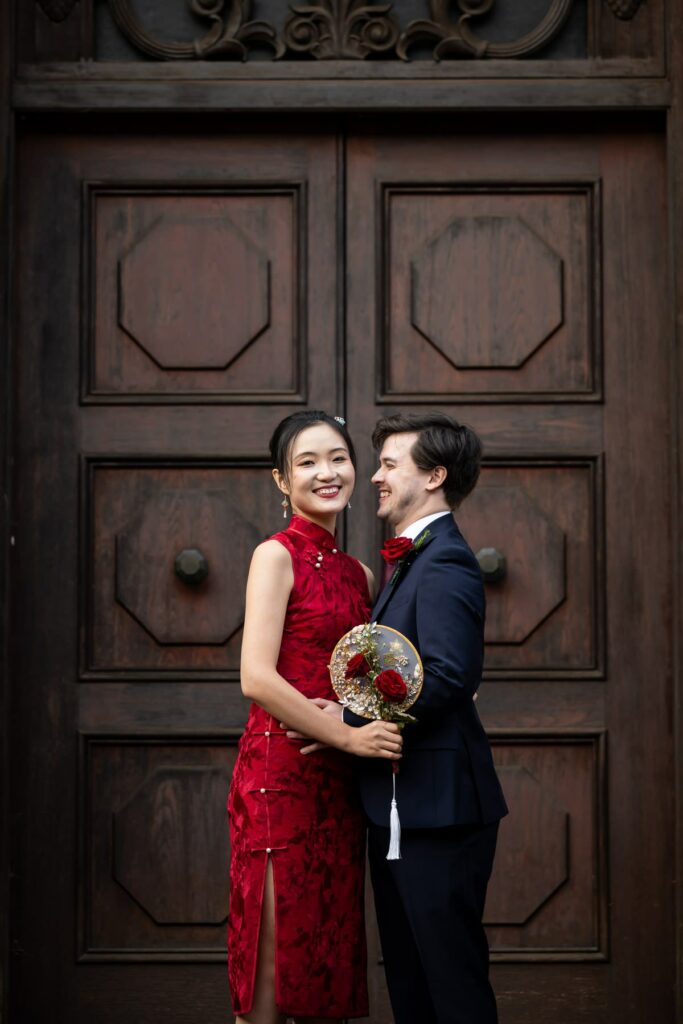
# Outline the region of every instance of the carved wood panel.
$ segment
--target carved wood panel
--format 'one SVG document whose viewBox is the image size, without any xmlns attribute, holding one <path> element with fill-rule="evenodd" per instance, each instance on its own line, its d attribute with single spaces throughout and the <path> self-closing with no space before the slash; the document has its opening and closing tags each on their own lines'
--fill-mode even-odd
<svg viewBox="0 0 683 1024">
<path fill-rule="evenodd" d="M 487 584 L 486 667 L 489 675 L 594 675 L 601 674 L 604 643 L 601 611 L 603 544 L 601 528 L 602 493 L 599 464 L 590 461 L 538 462 L 485 464 L 477 489 L 457 514 L 458 523 L 476 554 L 491 547 L 505 558 L 504 578 Z"/>
<path fill-rule="evenodd" d="M 487 584 L 487 650 L 477 710 L 490 734 L 512 813 L 501 823 L 499 848 L 486 911 L 501 1020 L 520 1022 L 647 1019 L 651 1003 L 671 1005 L 654 976 L 671 975 L 672 958 L 660 961 L 659 930 L 671 931 L 673 915 L 648 900 L 657 874 L 636 876 L 630 865 L 650 859 L 670 884 L 667 858 L 672 839 L 667 793 L 645 752 L 644 730 L 661 772 L 666 768 L 667 683 L 643 653 L 655 629 L 664 643 L 655 567 L 667 499 L 654 481 L 667 478 L 656 435 L 666 436 L 666 384 L 661 241 L 662 165 L 658 140 L 624 134 L 493 137 L 454 130 L 450 135 L 360 136 L 350 142 L 348 259 L 349 422 L 366 435 L 381 415 L 442 409 L 476 428 L 485 446 L 480 485 L 455 514 L 474 552 L 495 548 L 506 560 L 503 578 Z M 372 561 L 383 527 L 371 541 L 354 517 L 349 519 L 353 547 Z M 376 513 L 376 495 L 359 490 L 353 511 L 367 523 Z M 650 267 L 649 285 L 625 295 L 622 281 Z M 659 824 L 658 843 L 643 842 L 642 817 Z M 361 448 L 362 474 L 370 477 L 376 458 Z M 654 957 L 639 943 L 647 918 Z M 652 323 L 660 356 L 650 348 Z"/>
<path fill-rule="evenodd" d="M 86 265 L 90 274 L 90 304 L 84 385 L 86 398 L 101 400 L 112 397 L 128 403 L 145 397 L 269 401 L 282 397 L 300 398 L 306 390 L 302 373 L 304 336 L 301 315 L 306 299 L 302 216 L 298 187 L 206 191 L 203 195 L 171 188 L 107 192 L 95 188 L 90 191 Z"/>
<path fill-rule="evenodd" d="M 511 814 L 501 822 L 496 860 L 488 893 L 485 917 L 491 949 L 496 959 L 522 957 L 533 952 L 537 958 L 561 958 L 570 952 L 577 957 L 604 959 L 606 952 L 606 916 L 607 908 L 606 851 L 604 830 L 605 764 L 604 735 L 546 737 L 537 732 L 525 736 L 493 737 L 494 757 Z"/>
<path fill-rule="evenodd" d="M 575 400 L 598 398 L 600 368 L 598 243 L 599 235 L 599 193 L 592 187 L 561 190 L 510 187 L 497 191 L 483 184 L 470 190 L 389 187 L 383 191 L 384 281 L 380 321 L 384 326 L 381 394 L 387 399 L 424 400 L 427 395 L 473 400 L 482 398 Z"/>
<path fill-rule="evenodd" d="M 85 587 L 85 674 L 121 673 L 218 672 L 234 677 L 238 667 L 241 630 L 244 611 L 244 584 L 253 548 L 278 528 L 279 508 L 268 465 L 243 464 L 145 465 L 89 462 L 84 477 L 87 489 L 86 522 L 88 544 L 84 555 L 89 579 Z"/>
<path fill-rule="evenodd" d="M 80 901 L 79 957 L 85 959 L 207 958 L 224 960 L 225 932 L 229 898 L 227 867 L 230 859 L 225 807 L 238 736 L 198 740 L 187 737 L 109 739 L 87 736 L 82 738 L 81 782 L 83 809 L 81 844 L 83 860 Z"/>
<path fill-rule="evenodd" d="M 16 957 L 12 992 L 22 1015 L 51 1021 L 57 992 L 71 1021 L 192 1020 L 200 1007 L 207 1024 L 225 1020 L 227 1001 L 222 929 L 225 838 L 200 813 L 209 804 L 224 828 L 224 797 L 235 738 L 246 713 L 235 678 L 243 551 L 283 523 L 267 472 L 265 442 L 274 423 L 298 401 L 208 401 L 203 394 L 157 394 L 78 395 L 79 337 L 88 309 L 84 214 L 95 191 L 106 203 L 179 200 L 234 199 L 241 184 L 299 183 L 306 210 L 307 402 L 339 411 L 339 370 L 345 368 L 349 424 L 359 443 L 359 484 L 348 521 L 350 551 L 374 558 L 375 496 L 367 482 L 373 464 L 367 438 L 381 411 L 441 405 L 476 426 L 487 448 L 479 515 L 466 527 L 489 545 L 500 518 L 512 520 L 494 540 L 510 558 L 508 590 L 489 587 L 490 620 L 501 657 L 476 706 L 493 735 L 513 815 L 502 825 L 499 868 L 491 890 L 491 932 L 497 951 L 494 978 L 505 1024 L 535 1024 L 551 1014 L 554 1022 L 672 1020 L 674 848 L 671 791 L 670 579 L 660 553 L 670 547 L 666 285 L 665 152 L 659 138 L 637 132 L 508 136 L 453 133 L 438 134 L 359 135 L 347 142 L 344 192 L 334 163 L 344 146 L 330 136 L 87 136 L 52 135 L 21 139 L 17 336 L 17 561 L 13 613 L 16 632 L 13 706 L 18 938 L 30 955 Z M 604 387 L 572 391 L 592 357 L 586 343 L 563 368 L 557 392 L 503 390 L 468 393 L 435 391 L 389 395 L 383 387 L 383 197 L 395 186 L 434 199 L 546 204 L 555 234 L 542 240 L 569 267 L 573 250 L 562 245 L 599 229 L 601 246 L 585 262 L 588 297 L 592 266 L 603 285 Z M 493 239 L 506 240 L 551 281 L 556 265 L 506 211 L 487 206 L 462 233 L 475 258 L 496 267 Z M 461 374 L 527 374 L 575 315 L 563 308 L 564 324 L 516 367 L 463 367 Z M 501 361 L 500 309 L 471 359 Z M 440 309 L 422 294 L 419 320 L 448 348 Z M 381 966 L 373 959 L 371 984 L 378 998 L 372 1024 L 388 1024 Z M 524 308 L 549 332 L 557 294 Z M 210 572 L 202 582 L 195 555 L 180 562 L 195 583 L 182 582 L 175 569 L 177 555 L 195 550 L 204 556 Z M 441 242 L 418 267 L 421 284 L 442 272 Z M 151 327 L 132 279 L 133 335 Z M 608 800 L 602 806 L 602 733 L 609 748 Z M 609 859 L 609 960 L 606 951 L 604 848 Z M 73 936 L 85 960 L 145 959 L 145 964 L 75 963 Z M 588 231 L 584 217 L 600 181 L 601 210 Z M 557 213 L 567 206 L 577 212 L 575 237 Z M 77 730 L 91 731 L 78 774 Z M 345 209 L 345 249 L 337 245 L 336 219 Z M 215 582 L 217 611 L 201 600 Z M 608 587 L 602 634 L 599 591 Z M 188 859 L 202 867 L 202 878 L 187 871 Z M 500 288 L 509 311 L 516 293 Z M 43 926 L 48 913 L 60 941 Z"/>
</svg>

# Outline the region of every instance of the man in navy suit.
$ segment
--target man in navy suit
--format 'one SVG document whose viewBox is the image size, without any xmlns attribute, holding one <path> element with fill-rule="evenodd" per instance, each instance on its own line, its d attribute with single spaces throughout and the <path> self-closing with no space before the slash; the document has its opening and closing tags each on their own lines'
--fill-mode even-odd
<svg viewBox="0 0 683 1024">
<path fill-rule="evenodd" d="M 485 596 L 479 566 L 451 514 L 477 484 L 482 449 L 476 434 L 441 412 L 391 416 L 378 422 L 372 438 L 381 463 L 372 480 L 379 490 L 378 516 L 387 522 L 395 536 L 410 538 L 415 544 L 393 567 L 392 580 L 381 589 L 371 618 L 403 632 L 419 650 L 425 670 L 423 691 L 411 711 L 419 723 L 405 728 L 403 755 L 397 780 L 397 799 L 402 828 L 400 860 L 387 860 L 392 777 L 386 762 L 363 760 L 359 771 L 362 800 L 369 820 L 369 857 L 387 981 L 396 1024 L 495 1024 L 498 1012 L 488 976 L 488 946 L 482 922 L 486 891 L 493 863 L 499 819 L 507 813 L 488 743 L 473 700 L 482 679 Z M 346 723 L 359 726 L 368 722 L 343 709 Z"/>
<path fill-rule="evenodd" d="M 456 524 L 452 513 L 477 484 L 482 448 L 476 433 L 439 412 L 386 417 L 377 423 L 372 439 L 381 463 L 372 480 L 379 490 L 378 516 L 387 522 L 395 537 L 409 538 L 414 544 L 387 545 L 405 553 L 390 566 L 371 618 L 402 632 L 418 649 L 424 666 L 424 687 L 411 712 L 418 721 L 406 726 L 396 790 L 402 832 L 400 859 L 387 860 L 393 771 L 386 761 L 365 759 L 359 763 L 360 792 L 369 823 L 369 859 L 387 981 L 396 1024 L 496 1024 L 496 1002 L 489 980 L 488 946 L 482 922 L 486 891 L 493 863 L 499 820 L 508 812 L 474 701 L 482 676 L 485 597 L 479 565 Z M 341 715 L 347 724 L 360 727 L 369 722 L 344 708 Z M 335 703 L 324 702 L 326 712 L 339 713 Z"/>
</svg>

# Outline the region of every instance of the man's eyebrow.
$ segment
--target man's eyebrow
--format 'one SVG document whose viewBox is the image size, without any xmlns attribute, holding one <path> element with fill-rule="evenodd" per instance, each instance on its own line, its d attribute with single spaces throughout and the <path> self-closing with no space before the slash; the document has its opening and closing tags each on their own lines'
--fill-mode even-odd
<svg viewBox="0 0 683 1024">
<path fill-rule="evenodd" d="M 390 457 L 380 457 L 380 463 L 382 463 L 386 464 L 390 463 L 395 465 L 396 464 L 396 460 L 394 458 Z"/>
</svg>

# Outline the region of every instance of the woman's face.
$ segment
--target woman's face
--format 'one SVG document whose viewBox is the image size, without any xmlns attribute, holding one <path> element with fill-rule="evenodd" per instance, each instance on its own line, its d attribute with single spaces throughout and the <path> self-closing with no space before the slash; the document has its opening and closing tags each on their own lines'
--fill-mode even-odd
<svg viewBox="0 0 683 1024">
<path fill-rule="evenodd" d="M 295 439 L 291 447 L 288 477 L 285 481 L 274 471 L 279 486 L 289 497 L 293 511 L 314 519 L 340 514 L 350 500 L 355 482 L 355 472 L 348 449 L 341 435 L 326 423 L 318 423 L 304 429 Z"/>
</svg>

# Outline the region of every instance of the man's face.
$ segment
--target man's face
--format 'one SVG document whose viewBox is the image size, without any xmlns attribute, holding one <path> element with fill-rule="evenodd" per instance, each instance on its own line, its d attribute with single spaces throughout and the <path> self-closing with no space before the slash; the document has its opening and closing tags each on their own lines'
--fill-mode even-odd
<svg viewBox="0 0 683 1024">
<path fill-rule="evenodd" d="M 390 435 L 385 441 L 380 454 L 380 465 L 372 478 L 372 483 L 378 487 L 379 499 L 377 514 L 379 518 L 387 520 L 397 533 L 423 514 L 422 509 L 429 496 L 426 486 L 431 474 L 418 468 L 412 458 L 411 449 L 418 436 L 415 432 Z"/>
</svg>

